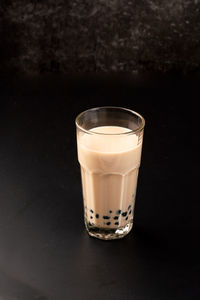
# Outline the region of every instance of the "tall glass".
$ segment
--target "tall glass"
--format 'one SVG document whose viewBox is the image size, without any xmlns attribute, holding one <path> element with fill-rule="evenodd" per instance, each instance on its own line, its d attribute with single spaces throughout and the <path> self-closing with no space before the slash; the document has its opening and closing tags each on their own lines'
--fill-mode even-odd
<svg viewBox="0 0 200 300">
<path fill-rule="evenodd" d="M 82 190 L 84 205 L 84 217 L 86 229 L 91 236 L 105 240 L 112 239 L 121 238 L 128 234 L 133 227 L 134 208 L 136 193 L 138 173 L 140 164 L 145 120 L 140 114 L 129 109 L 118 107 L 111 107 L 100 107 L 87 110 L 79 114 L 76 119 L 78 160 L 80 164 L 82 183 Z"/>
</svg>

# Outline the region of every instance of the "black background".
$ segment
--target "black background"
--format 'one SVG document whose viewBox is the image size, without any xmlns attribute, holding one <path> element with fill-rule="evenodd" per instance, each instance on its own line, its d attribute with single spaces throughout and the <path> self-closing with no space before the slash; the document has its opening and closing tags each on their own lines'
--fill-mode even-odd
<svg viewBox="0 0 200 300">
<path fill-rule="evenodd" d="M 200 64 L 200 4 L 199 0 L 92 0 L 13 0 L 1 0 L 0 7 L 0 72 L 18 74 L 22 73 L 32 75 L 51 73 L 60 74 L 67 74 L 75 72 L 129 72 L 133 74 L 139 74 L 149 71 L 165 73 L 174 71 L 180 73 L 199 72 Z"/>
<path fill-rule="evenodd" d="M 198 103 L 199 91 L 194 89 L 194 82 L 190 79 L 176 79 L 172 77 L 158 81 L 148 78 L 142 81 L 128 78 L 98 77 L 67 78 L 50 76 L 36 79 L 31 78 L 1 81 L 0 140 L 0 298 L 4 300 L 61 299 L 132 299 L 140 300 L 161 299 L 200 299 L 199 278 L 200 267 L 198 242 L 199 238 L 199 195 L 198 176 L 199 135 L 198 126 L 199 118 Z M 133 231 L 122 240 L 102 241 L 89 237 L 84 229 L 83 218 L 81 187 L 79 167 L 77 160 L 74 119 L 81 110 L 101 105 L 118 105 L 135 110 L 142 114 L 146 120 L 141 168 L 140 169 L 135 212 L 135 221 Z M 154 88 L 162 85 L 162 89 Z"/>
</svg>

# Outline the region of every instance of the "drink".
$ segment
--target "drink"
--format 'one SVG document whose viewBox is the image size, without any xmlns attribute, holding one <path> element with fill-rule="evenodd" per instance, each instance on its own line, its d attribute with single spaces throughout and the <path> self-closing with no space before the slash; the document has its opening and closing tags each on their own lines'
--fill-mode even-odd
<svg viewBox="0 0 200 300">
<path fill-rule="evenodd" d="M 142 138 L 136 134 L 133 133 L 131 129 L 120 126 L 99 126 L 88 129 L 88 131 L 78 135 L 77 139 L 78 145 L 78 158 L 81 168 L 82 188 L 84 204 L 85 222 L 86 227 L 90 234 L 100 238 L 109 239 L 123 236 L 130 231 L 132 227 L 137 181 L 139 167 L 140 163 L 142 146 Z"/>
</svg>

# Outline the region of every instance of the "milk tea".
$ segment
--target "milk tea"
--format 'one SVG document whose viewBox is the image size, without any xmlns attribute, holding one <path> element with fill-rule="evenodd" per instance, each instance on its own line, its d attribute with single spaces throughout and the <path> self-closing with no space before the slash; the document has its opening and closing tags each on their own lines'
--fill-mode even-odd
<svg viewBox="0 0 200 300">
<path fill-rule="evenodd" d="M 124 127 L 114 126 L 101 126 L 90 129 L 88 133 L 81 132 L 78 136 L 78 159 L 81 167 L 82 185 L 82 190 L 84 202 L 85 216 L 85 221 L 87 225 L 105 229 L 110 228 L 116 229 L 124 226 L 129 223 L 132 224 L 137 183 L 138 173 L 141 158 L 142 142 L 139 142 L 137 135 L 130 132 L 132 131 Z"/>
</svg>

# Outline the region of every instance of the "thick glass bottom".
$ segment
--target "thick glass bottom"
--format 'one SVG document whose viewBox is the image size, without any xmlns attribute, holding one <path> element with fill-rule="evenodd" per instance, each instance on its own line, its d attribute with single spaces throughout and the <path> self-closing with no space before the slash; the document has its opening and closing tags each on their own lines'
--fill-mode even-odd
<svg viewBox="0 0 200 300">
<path fill-rule="evenodd" d="M 125 226 L 116 228 L 107 228 L 97 227 L 94 225 L 90 225 L 90 224 L 86 222 L 85 224 L 88 234 L 93 237 L 104 240 L 110 240 L 119 239 L 125 237 L 131 230 L 133 226 L 133 223 L 131 222 L 127 223 Z"/>
</svg>

